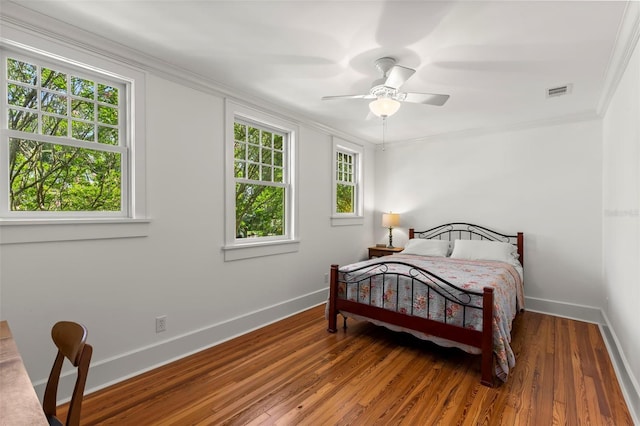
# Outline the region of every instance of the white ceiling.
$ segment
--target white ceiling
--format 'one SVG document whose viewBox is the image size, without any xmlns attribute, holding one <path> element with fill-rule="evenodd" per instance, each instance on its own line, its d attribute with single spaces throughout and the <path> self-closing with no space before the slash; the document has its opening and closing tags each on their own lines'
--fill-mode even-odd
<svg viewBox="0 0 640 426">
<path fill-rule="evenodd" d="M 450 100 L 442 107 L 404 103 L 398 113 L 388 119 L 387 141 L 408 140 L 466 130 L 507 127 L 531 122 L 594 115 L 605 90 L 605 81 L 626 5 L 625 1 L 493 1 L 281 1 L 149 0 L 127 1 L 95 0 L 26 0 L 14 2 L 200 75 L 235 93 L 252 95 L 357 138 L 379 143 L 381 136 L 381 120 L 368 118 L 368 100 L 321 101 L 321 96 L 366 93 L 372 81 L 380 77 L 374 65 L 375 58 L 393 56 L 400 64 L 418 70 L 401 89 L 408 91 L 450 94 Z M 572 83 L 570 95 L 547 99 L 546 88 Z"/>
</svg>

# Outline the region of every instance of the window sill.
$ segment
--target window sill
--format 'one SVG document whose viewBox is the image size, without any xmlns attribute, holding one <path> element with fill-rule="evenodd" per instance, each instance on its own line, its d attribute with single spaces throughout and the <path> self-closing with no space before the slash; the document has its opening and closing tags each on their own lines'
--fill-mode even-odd
<svg viewBox="0 0 640 426">
<path fill-rule="evenodd" d="M 225 261 L 232 261 L 251 258 L 258 257 L 296 252 L 299 250 L 299 240 L 289 240 L 285 241 L 275 241 L 251 243 L 247 243 L 235 245 L 229 245 L 222 247 Z"/>
<path fill-rule="evenodd" d="M 364 223 L 364 216 L 353 216 L 347 217 L 335 216 L 331 216 L 331 226 L 342 226 L 363 225 Z"/>
<path fill-rule="evenodd" d="M 92 218 L 88 219 L 70 218 L 68 219 L 0 219 L 0 245 L 26 243 L 87 240 L 144 237 L 148 236 L 149 219 L 112 218 Z"/>
</svg>

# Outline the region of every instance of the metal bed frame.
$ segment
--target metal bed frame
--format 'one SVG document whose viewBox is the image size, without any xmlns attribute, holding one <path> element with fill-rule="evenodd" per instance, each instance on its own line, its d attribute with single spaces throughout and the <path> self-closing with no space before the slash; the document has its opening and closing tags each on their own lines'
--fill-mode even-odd
<svg viewBox="0 0 640 426">
<path fill-rule="evenodd" d="M 328 304 L 328 331 L 334 334 L 337 330 L 337 313 L 349 313 L 391 324 L 478 348 L 481 350 L 481 384 L 494 387 L 493 331 L 492 322 L 494 311 L 493 288 L 485 287 L 482 292 L 466 290 L 428 271 L 405 262 L 393 260 L 393 256 L 379 258 L 375 264 L 369 264 L 345 273 L 340 273 L 338 265 L 331 265 L 330 284 L 330 292 Z M 411 282 L 413 295 L 415 286 L 425 286 L 428 295 L 435 295 L 444 299 L 444 311 L 453 304 L 462 308 L 462 325 L 447 323 L 445 312 L 443 316 L 444 322 L 412 315 L 413 312 L 406 313 L 398 312 L 398 300 L 394 306 L 378 307 L 339 298 L 339 286 L 355 286 L 357 291 L 363 285 L 370 285 L 373 278 L 381 276 L 385 282 L 399 283 L 402 278 Z M 514 235 L 503 234 L 478 225 L 458 222 L 441 225 L 424 231 L 415 231 L 409 228 L 409 238 L 435 239 L 452 241 L 456 239 L 497 241 L 510 243 L 517 247 L 520 263 L 524 265 L 524 235 L 520 232 Z M 482 310 L 483 325 L 481 330 L 466 328 L 467 311 L 472 310 Z M 388 267 L 393 264 L 407 266 L 406 272 L 390 272 Z M 343 315 L 345 330 L 347 316 Z M 412 311 L 415 303 L 411 300 Z"/>
</svg>

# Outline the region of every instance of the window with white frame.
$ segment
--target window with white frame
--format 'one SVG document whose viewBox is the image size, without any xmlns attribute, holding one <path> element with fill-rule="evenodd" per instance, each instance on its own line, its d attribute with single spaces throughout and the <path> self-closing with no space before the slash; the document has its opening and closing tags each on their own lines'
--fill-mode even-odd
<svg viewBox="0 0 640 426">
<path fill-rule="evenodd" d="M 146 212 L 145 98 L 146 76 L 144 71 L 123 62 L 110 59 L 107 54 L 101 55 L 80 48 L 66 38 L 57 36 L 41 37 L 19 26 L 6 25 L 0 36 L 0 245 L 31 242 L 141 237 L 148 235 L 148 220 Z"/>
<path fill-rule="evenodd" d="M 334 138 L 333 147 L 333 176 L 332 199 L 332 219 L 333 224 L 357 224 L 362 223 L 363 195 L 361 180 L 362 180 L 363 148 L 360 146 L 338 138 Z"/>
<path fill-rule="evenodd" d="M 229 260 L 294 251 L 298 247 L 292 246 L 283 248 L 277 246 L 295 242 L 296 205 L 295 188 L 295 125 L 252 109 L 227 101 L 227 118 L 226 201 L 227 222 L 226 231 L 225 258 Z M 236 249 L 249 249 L 240 251 Z"/>
<path fill-rule="evenodd" d="M 1 201 L 2 216 L 11 218 L 58 217 L 94 217 L 98 216 L 129 217 L 129 178 L 130 156 L 128 141 L 128 128 L 127 87 L 126 82 L 46 57 L 31 56 L 3 50 L 2 55 L 2 115 L 4 124 L 1 143 L 3 168 L 8 172 L 2 176 Z"/>
<path fill-rule="evenodd" d="M 356 209 L 355 203 L 357 186 L 356 177 L 356 154 L 338 149 L 336 153 L 336 191 L 335 208 L 337 214 L 354 214 Z"/>
</svg>

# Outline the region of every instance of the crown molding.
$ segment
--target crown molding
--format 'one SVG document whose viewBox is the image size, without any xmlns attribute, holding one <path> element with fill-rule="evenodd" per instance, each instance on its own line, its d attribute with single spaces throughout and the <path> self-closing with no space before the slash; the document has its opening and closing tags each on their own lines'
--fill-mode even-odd
<svg viewBox="0 0 640 426">
<path fill-rule="evenodd" d="M 628 0 L 622 20 L 619 29 L 606 73 L 604 86 L 601 97 L 598 103 L 596 111 L 600 117 L 604 116 L 615 93 L 619 83 L 626 69 L 640 38 L 640 2 L 636 1 Z"/>
</svg>

